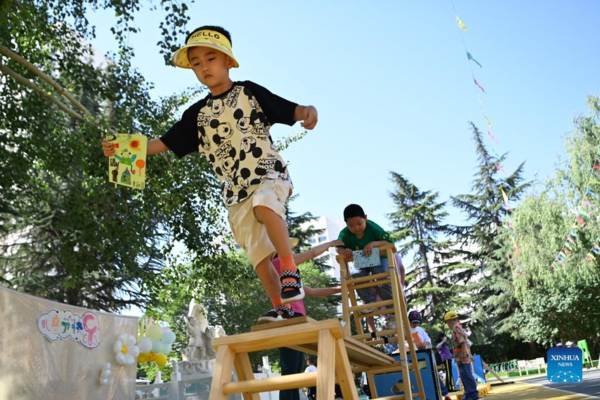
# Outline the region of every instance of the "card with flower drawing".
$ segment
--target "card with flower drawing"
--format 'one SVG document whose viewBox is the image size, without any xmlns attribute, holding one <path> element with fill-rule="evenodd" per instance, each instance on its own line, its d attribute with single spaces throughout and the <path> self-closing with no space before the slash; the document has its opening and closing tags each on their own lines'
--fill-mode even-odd
<svg viewBox="0 0 600 400">
<path fill-rule="evenodd" d="M 109 182 L 138 189 L 144 189 L 145 185 L 145 178 L 147 147 L 147 137 L 142 135 L 132 134 L 117 134 L 107 136 L 108 142 L 113 144 L 116 154 L 109 158 Z"/>
</svg>

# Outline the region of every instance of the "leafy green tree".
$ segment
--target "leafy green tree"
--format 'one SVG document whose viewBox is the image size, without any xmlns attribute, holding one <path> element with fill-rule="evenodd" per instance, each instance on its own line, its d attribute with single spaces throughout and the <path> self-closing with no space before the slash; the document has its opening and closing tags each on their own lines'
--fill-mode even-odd
<svg viewBox="0 0 600 400">
<path fill-rule="evenodd" d="M 148 187 L 142 192 L 111 186 L 107 180 L 107 159 L 101 154 L 100 143 L 109 126 L 119 132 L 141 133 L 153 138 L 161 135 L 173 124 L 178 111 L 198 91 L 191 91 L 155 101 L 150 98 L 151 87 L 129 62 L 132 54 L 125 41 L 120 41 L 121 51 L 102 68 L 93 64 L 94 52 L 85 39 L 93 36 L 93 29 L 86 23 L 83 7 L 93 3 L 71 2 L 20 3 L 0 16 L 1 44 L 24 56 L 40 70 L 49 75 L 84 105 L 101 124 L 100 129 L 77 121 L 40 96 L 3 75 L 0 96 L 0 163 L 3 173 L 0 179 L 0 231 L 3 235 L 0 248 L 0 274 L 3 284 L 36 295 L 71 304 L 110 311 L 133 305 L 144 305 L 150 300 L 147 289 L 164 265 L 165 258 L 175 241 L 183 242 L 199 258 L 220 252 L 214 240 L 223 230 L 222 216 L 223 207 L 218 195 L 218 184 L 206 162 L 197 155 L 177 162 L 172 155 L 151 158 L 148 163 Z M 107 2 L 105 6 L 116 10 L 121 18 L 114 30 L 116 35 L 131 26 L 136 2 Z M 2 64 L 31 80 L 45 92 L 57 95 L 50 86 L 19 64 L 3 57 Z"/>
<path fill-rule="evenodd" d="M 574 129 L 566 138 L 566 148 L 568 159 L 558 166 L 555 177 L 548 182 L 538 195 L 528 197 L 515 212 L 516 241 L 520 247 L 522 266 L 522 273 L 514 275 L 516 294 L 522 309 L 514 316 L 522 322 L 518 332 L 521 337 L 547 346 L 556 341 L 586 339 L 595 355 L 600 343 L 597 333 L 600 329 L 600 315 L 595 306 L 598 301 L 600 280 L 599 259 L 592 251 L 600 236 L 600 224 L 594 216 L 600 206 L 600 202 L 594 194 L 587 193 L 588 188 L 595 194 L 600 188 L 594 182 L 598 177 L 593 165 L 598 163 L 600 143 L 600 106 L 598 96 L 588 96 L 590 114 L 576 118 Z M 564 261 L 554 261 L 561 250 L 566 257 Z M 585 228 L 574 221 L 578 216 L 586 222 Z"/>
</svg>

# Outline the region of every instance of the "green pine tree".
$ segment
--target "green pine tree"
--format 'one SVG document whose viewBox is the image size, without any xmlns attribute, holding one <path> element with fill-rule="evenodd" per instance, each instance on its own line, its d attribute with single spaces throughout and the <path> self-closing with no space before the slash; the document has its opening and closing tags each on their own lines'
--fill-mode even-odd
<svg viewBox="0 0 600 400">
<path fill-rule="evenodd" d="M 448 266 L 447 262 L 451 254 L 449 247 L 450 242 L 446 237 L 449 227 L 443 222 L 447 215 L 445 209 L 445 202 L 438 202 L 439 193 L 429 191 L 422 191 L 402 175 L 391 171 L 391 179 L 394 184 L 394 191 L 390 194 L 396 207 L 395 211 L 389 215 L 393 229 L 392 236 L 396 242 L 400 242 L 397 249 L 402 257 L 413 254 L 413 261 L 407 268 L 406 284 L 407 300 L 410 305 L 424 307 L 423 314 L 424 319 L 435 325 L 440 325 L 444 312 L 448 310 L 451 304 L 452 292 L 452 286 L 444 275 L 447 271 Z"/>
<path fill-rule="evenodd" d="M 505 155 L 498 157 L 492 156 L 483 142 L 482 134 L 471 122 L 478 160 L 478 167 L 473 184 L 471 193 L 459 195 L 451 198 L 452 203 L 466 214 L 469 225 L 455 228 L 464 262 L 472 264 L 472 268 L 465 271 L 463 279 L 473 285 L 465 288 L 471 299 L 469 306 L 473 311 L 472 318 L 475 325 L 479 324 L 479 332 L 486 333 L 474 336 L 476 344 L 484 344 L 488 341 L 495 340 L 495 350 L 501 352 L 502 343 L 512 346 L 510 339 L 497 340 L 500 335 L 510 335 L 514 328 L 515 321 L 510 318 L 519 306 L 514 291 L 512 278 L 514 269 L 510 236 L 502 229 L 504 223 L 508 224 L 510 213 L 503 199 L 502 190 L 505 192 L 512 208 L 524 194 L 530 183 L 523 183 L 523 173 L 524 163 L 520 164 L 513 173 L 501 175 L 502 164 L 505 159 Z"/>
</svg>

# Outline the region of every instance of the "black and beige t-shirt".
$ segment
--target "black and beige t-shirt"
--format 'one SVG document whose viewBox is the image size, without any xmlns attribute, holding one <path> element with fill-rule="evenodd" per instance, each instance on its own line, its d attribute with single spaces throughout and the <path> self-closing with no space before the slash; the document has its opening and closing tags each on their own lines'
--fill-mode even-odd
<svg viewBox="0 0 600 400">
<path fill-rule="evenodd" d="M 228 207 L 247 199 L 263 180 L 282 180 L 291 182 L 285 162 L 275 149 L 269 130 L 274 123 L 293 125 L 296 104 L 275 95 L 263 87 L 249 81 L 234 83 L 231 89 L 218 96 L 209 95 L 186 110 L 181 119 L 161 138 L 162 142 L 180 158 L 190 153 L 200 151 L 211 164 L 221 184 L 224 201 Z"/>
</svg>

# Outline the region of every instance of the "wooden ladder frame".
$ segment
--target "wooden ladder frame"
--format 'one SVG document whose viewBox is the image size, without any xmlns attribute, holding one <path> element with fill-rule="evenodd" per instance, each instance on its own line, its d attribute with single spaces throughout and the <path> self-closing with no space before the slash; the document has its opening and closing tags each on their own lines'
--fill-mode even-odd
<svg viewBox="0 0 600 400">
<path fill-rule="evenodd" d="M 377 390 L 374 381 L 374 375 L 393 372 L 401 372 L 403 377 L 404 395 L 388 397 L 384 399 L 402 399 L 411 400 L 415 398 L 426 400 L 425 394 L 415 347 L 410 328 L 410 324 L 408 319 L 406 302 L 399 277 L 395 255 L 396 251 L 394 244 L 379 245 L 380 255 L 387 254 L 389 266 L 388 272 L 359 278 L 352 278 L 348 264 L 354 257 L 337 256 L 336 259 L 340 265 L 340 277 L 342 289 L 342 305 L 345 334 L 370 346 L 384 344 L 384 339 L 370 340 L 371 334 L 364 332 L 362 319 L 367 317 L 385 314 L 393 314 L 396 318 L 396 329 L 378 332 L 377 336 L 384 337 L 396 334 L 395 338 L 387 339 L 388 343 L 398 342 L 400 361 L 394 365 L 386 367 L 376 366 L 369 368 L 355 368 L 353 372 L 361 372 L 366 371 L 372 398 L 378 398 Z M 392 299 L 362 305 L 358 305 L 356 289 L 379 286 L 383 284 L 390 284 L 392 289 Z M 417 392 L 412 391 L 410 376 L 410 370 L 414 373 L 417 385 Z M 351 332 L 351 314 L 352 314 L 358 334 L 353 336 Z M 405 357 L 407 353 L 405 342 L 409 344 L 409 351 L 413 362 L 409 363 Z M 377 310 L 366 314 L 359 314 L 360 311 L 369 308 L 377 308 Z M 390 305 L 394 307 L 385 309 L 380 308 Z"/>
</svg>

